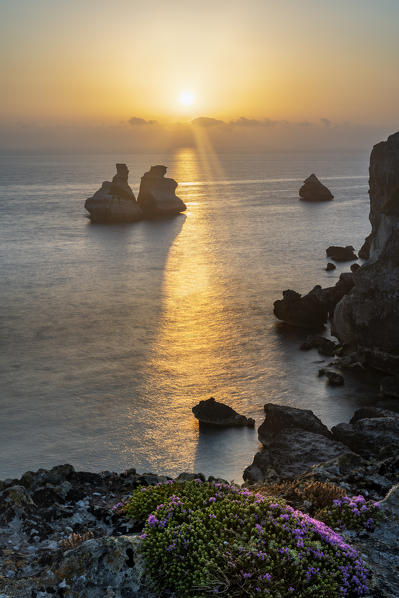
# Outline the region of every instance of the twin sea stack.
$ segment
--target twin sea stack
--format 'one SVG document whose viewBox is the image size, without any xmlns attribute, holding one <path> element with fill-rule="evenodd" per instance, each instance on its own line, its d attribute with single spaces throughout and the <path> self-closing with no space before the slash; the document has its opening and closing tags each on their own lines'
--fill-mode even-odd
<svg viewBox="0 0 399 598">
<path fill-rule="evenodd" d="M 182 200 L 176 196 L 175 191 L 178 183 L 173 179 L 165 177 L 167 167 L 160 165 L 152 166 L 150 170 L 142 177 L 137 201 L 131 188 L 128 183 L 128 177 L 129 171 L 126 164 L 116 164 L 117 174 L 113 177 L 112 182 L 105 181 L 97 192 L 85 201 L 85 207 L 89 214 L 90 218 L 93 222 L 108 223 L 133 222 L 148 218 L 170 217 L 184 211 L 186 207 Z"/>
</svg>

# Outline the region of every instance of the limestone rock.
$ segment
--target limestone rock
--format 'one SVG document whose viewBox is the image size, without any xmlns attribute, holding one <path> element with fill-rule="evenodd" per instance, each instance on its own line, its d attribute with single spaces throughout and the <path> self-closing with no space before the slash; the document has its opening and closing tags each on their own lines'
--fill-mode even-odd
<svg viewBox="0 0 399 598">
<path fill-rule="evenodd" d="M 266 416 L 264 421 L 258 429 L 258 433 L 259 441 L 268 446 L 274 437 L 282 431 L 287 429 L 296 428 L 322 435 L 328 438 L 332 437 L 327 427 L 314 414 L 311 410 L 305 410 L 287 406 L 270 403 L 264 405 L 264 409 Z"/>
<path fill-rule="evenodd" d="M 173 215 L 185 211 L 186 207 L 182 200 L 176 196 L 175 191 L 177 187 L 177 182 L 173 179 L 169 178 L 165 178 L 167 167 L 161 165 L 151 166 L 149 171 L 145 173 L 141 180 L 140 188 L 138 198 L 138 204 L 147 217 L 160 217 Z"/>
<path fill-rule="evenodd" d="M 117 174 L 113 177 L 112 182 L 107 181 L 103 182 L 102 186 L 92 197 L 87 199 L 84 206 L 90 215 L 90 219 L 94 222 L 108 223 L 117 222 L 132 222 L 142 219 L 143 214 L 135 199 L 134 193 L 128 183 L 128 169 L 126 164 L 116 164 Z"/>
<path fill-rule="evenodd" d="M 155 596 L 146 589 L 144 578 L 144 562 L 143 557 L 140 553 L 140 541 L 137 536 L 124 536 L 114 537 L 110 536 L 86 541 L 76 548 L 65 553 L 61 562 L 54 567 L 52 571 L 53 575 L 63 589 L 63 597 L 68 598 L 102 598 L 107 595 L 116 598 L 121 598 L 125 596 L 141 598 Z"/>
<path fill-rule="evenodd" d="M 212 396 L 210 399 L 201 401 L 197 405 L 192 408 L 192 412 L 202 425 L 203 424 L 225 427 L 232 426 L 244 426 L 253 427 L 255 423 L 254 419 L 239 414 L 229 406 L 216 401 Z"/>
<path fill-rule="evenodd" d="M 272 443 L 258 452 L 255 456 L 252 464 L 246 468 L 243 475 L 244 479 L 250 483 L 265 481 L 275 481 L 295 478 L 304 474 L 311 469 L 313 465 L 329 460 L 342 454 L 350 452 L 346 446 L 323 435 L 297 428 L 292 428 L 282 431 L 274 437 Z"/>
<path fill-rule="evenodd" d="M 335 439 L 345 444 L 354 451 L 362 455 L 367 456 L 376 454 L 380 452 L 386 447 L 390 446 L 396 447 L 396 452 L 399 448 L 399 414 L 382 409 L 380 413 L 375 414 L 366 408 L 365 410 L 359 410 L 352 419 L 350 424 L 339 424 L 331 429 Z"/>
<path fill-rule="evenodd" d="M 373 227 L 370 245 L 370 255 L 368 261 L 353 276 L 354 286 L 351 292 L 339 302 L 335 309 L 333 323 L 333 332 L 343 344 L 353 347 L 358 354 L 359 361 L 395 375 L 399 368 L 399 193 L 399 132 L 373 147 L 370 160 L 370 219 Z"/>
<path fill-rule="evenodd" d="M 304 182 L 302 186 L 299 191 L 300 198 L 305 201 L 315 202 L 322 201 L 327 201 L 332 200 L 334 196 L 332 194 L 328 188 L 319 181 L 315 174 L 311 174 Z"/>
<path fill-rule="evenodd" d="M 342 246 L 331 246 L 326 249 L 326 255 L 335 261 L 340 262 L 353 261 L 358 259 L 356 255 L 352 246 L 340 247 Z"/>
</svg>

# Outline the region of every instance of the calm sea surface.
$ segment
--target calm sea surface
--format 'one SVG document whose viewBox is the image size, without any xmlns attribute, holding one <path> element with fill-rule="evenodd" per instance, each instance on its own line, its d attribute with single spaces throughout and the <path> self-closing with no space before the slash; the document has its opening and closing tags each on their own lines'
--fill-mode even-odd
<svg viewBox="0 0 399 598">
<path fill-rule="evenodd" d="M 121 471 L 127 468 L 171 474 L 192 470 L 239 480 L 258 447 L 256 430 L 200 431 L 190 408 L 200 400 L 214 396 L 261 423 L 264 403 L 274 402 L 313 410 L 329 426 L 348 419 L 355 408 L 372 400 L 376 392 L 361 379 L 347 377 L 344 389 L 330 389 L 317 377 L 319 353 L 298 351 L 303 334 L 280 325 L 272 314 L 272 304 L 287 287 L 306 293 L 314 284 L 332 285 L 347 265 L 325 273 L 325 248 L 331 244 L 352 244 L 358 249 L 368 231 L 368 153 L 232 154 L 216 155 L 186 148 L 167 155 L 0 156 L 0 254 L 1 263 L 0 340 L 0 478 L 19 475 L 24 471 L 69 462 L 81 469 Z M 189 206 L 186 213 L 168 221 L 106 226 L 90 224 L 82 203 L 106 179 L 113 177 L 116 161 L 128 162 L 131 185 L 137 195 L 140 177 L 152 164 L 167 164 L 168 174 L 179 182 L 178 194 Z M 334 192 L 334 202 L 310 205 L 297 200 L 301 180 L 314 171 Z"/>
</svg>

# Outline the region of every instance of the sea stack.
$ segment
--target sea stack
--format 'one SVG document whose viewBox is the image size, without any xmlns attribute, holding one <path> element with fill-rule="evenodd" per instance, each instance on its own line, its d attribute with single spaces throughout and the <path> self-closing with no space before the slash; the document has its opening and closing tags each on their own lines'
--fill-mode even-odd
<svg viewBox="0 0 399 598">
<path fill-rule="evenodd" d="M 90 219 L 94 222 L 110 223 L 113 222 L 134 222 L 142 219 L 143 213 L 137 203 L 133 192 L 128 183 L 128 177 L 129 171 L 126 164 L 116 164 L 116 168 L 117 172 L 111 182 L 107 181 L 103 182 L 101 187 L 92 197 L 87 199 L 84 206 L 90 215 Z"/>
<path fill-rule="evenodd" d="M 305 179 L 304 183 L 300 189 L 299 192 L 300 199 L 304 201 L 314 202 L 327 201 L 332 200 L 334 196 L 326 186 L 321 183 L 315 174 L 311 174 L 307 179 Z"/>
<path fill-rule="evenodd" d="M 369 260 L 353 274 L 354 288 L 336 306 L 333 322 L 333 332 L 342 343 L 356 350 L 358 360 L 377 368 L 394 374 L 399 371 L 399 303 L 398 299 L 399 277 L 399 131 L 385 141 L 374 146 L 370 159 L 370 219 L 372 223 L 372 232 L 369 238 Z"/>
<path fill-rule="evenodd" d="M 165 217 L 177 214 L 186 210 L 186 206 L 180 198 L 176 196 L 175 191 L 177 187 L 177 183 L 174 179 L 168 178 L 164 178 L 168 167 L 161 165 L 156 165 L 151 167 L 149 171 L 144 174 L 141 180 L 140 188 L 138 198 L 138 203 L 147 218 Z"/>
</svg>

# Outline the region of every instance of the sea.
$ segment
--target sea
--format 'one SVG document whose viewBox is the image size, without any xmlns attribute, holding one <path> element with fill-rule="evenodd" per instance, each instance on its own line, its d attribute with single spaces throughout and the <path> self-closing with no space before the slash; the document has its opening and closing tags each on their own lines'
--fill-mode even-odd
<svg viewBox="0 0 399 598">
<path fill-rule="evenodd" d="M 243 471 L 259 448 L 256 429 L 200 429 L 191 407 L 212 396 L 262 424 L 266 402 L 313 410 L 329 427 L 349 419 L 356 408 L 376 401 L 379 387 L 364 374 L 346 372 L 344 387 L 330 388 L 317 372 L 332 359 L 298 349 L 307 332 L 288 327 L 274 318 L 273 303 L 286 288 L 306 293 L 315 285 L 334 286 L 341 272 L 350 270 L 348 262 L 327 273 L 325 249 L 330 245 L 352 245 L 358 250 L 369 231 L 368 150 L 353 152 L 217 153 L 188 147 L 160 154 L 72 155 L 0 155 L 0 262 L 1 284 L 0 317 L 0 479 L 21 475 L 25 471 L 69 462 L 79 470 L 120 472 L 128 468 L 174 476 L 182 471 L 199 472 L 241 482 Z M 177 193 L 187 205 L 187 212 L 167 220 L 110 225 L 92 224 L 85 213 L 84 201 L 115 173 L 115 162 L 126 162 L 130 170 L 129 181 L 137 197 L 141 175 L 152 165 L 164 163 L 178 184 Z M 334 201 L 311 204 L 297 200 L 302 181 L 313 172 L 333 191 Z"/>
</svg>

